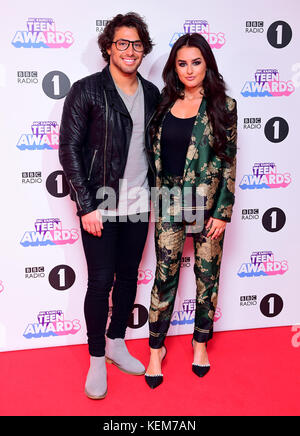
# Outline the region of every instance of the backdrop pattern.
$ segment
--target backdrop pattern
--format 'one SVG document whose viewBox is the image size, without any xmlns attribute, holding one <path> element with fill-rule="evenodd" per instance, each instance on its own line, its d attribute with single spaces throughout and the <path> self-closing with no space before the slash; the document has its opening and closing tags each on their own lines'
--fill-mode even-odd
<svg viewBox="0 0 300 436">
<path fill-rule="evenodd" d="M 299 132 L 300 32 L 297 20 L 300 10 L 299 1 L 253 0 L 250 4 L 233 0 L 208 2 L 171 0 L 142 2 L 135 0 L 108 2 L 89 0 L 85 3 L 68 0 L 46 2 L 9 0 L 4 3 L 1 16 L 1 49 L 0 80 L 1 102 L 1 225 L 0 230 L 2 258 L 0 272 L 0 351 L 86 343 L 86 328 L 83 313 L 87 274 L 75 205 L 68 196 L 68 189 L 58 158 L 58 134 L 64 99 L 74 81 L 100 70 L 105 66 L 97 45 L 97 36 L 107 21 L 116 14 L 135 11 L 145 17 L 155 44 L 153 52 L 145 58 L 140 69 L 142 75 L 162 88 L 161 73 L 171 47 L 183 33 L 196 31 L 204 35 L 213 49 L 221 72 L 228 86 L 228 94 L 238 101 L 238 163 L 235 204 L 232 223 L 227 226 L 218 305 L 215 318 L 215 331 L 289 325 L 299 323 L 300 296 L 297 285 L 298 256 L 299 178 Z M 127 335 L 128 339 L 148 336 L 147 316 L 155 268 L 153 229 L 151 225 L 139 273 L 138 292 Z M 182 258 L 181 275 L 176 306 L 171 321 L 170 335 L 191 333 L 193 328 L 195 301 L 192 242 L 188 238 Z"/>
</svg>

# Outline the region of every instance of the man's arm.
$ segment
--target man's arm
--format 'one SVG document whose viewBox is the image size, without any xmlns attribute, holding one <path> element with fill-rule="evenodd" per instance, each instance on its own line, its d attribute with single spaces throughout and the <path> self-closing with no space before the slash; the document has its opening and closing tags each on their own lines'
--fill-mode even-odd
<svg viewBox="0 0 300 436">
<path fill-rule="evenodd" d="M 87 99 L 82 89 L 80 82 L 75 82 L 71 88 L 65 100 L 61 122 L 59 138 L 59 159 L 67 179 L 69 186 L 77 205 L 77 215 L 82 216 L 95 210 L 94 201 L 88 188 L 87 179 L 82 160 L 82 149 L 86 135 L 87 125 L 87 120 L 89 107 Z"/>
</svg>

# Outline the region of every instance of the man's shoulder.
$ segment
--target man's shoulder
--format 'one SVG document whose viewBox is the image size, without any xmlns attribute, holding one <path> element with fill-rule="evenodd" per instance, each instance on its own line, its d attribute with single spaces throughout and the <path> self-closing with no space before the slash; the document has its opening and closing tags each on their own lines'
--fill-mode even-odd
<svg viewBox="0 0 300 436">
<path fill-rule="evenodd" d="M 143 85 L 151 89 L 157 91 L 155 92 L 159 92 L 159 90 L 157 86 L 152 82 L 146 79 L 140 74 L 138 72 L 138 76 L 141 81 L 142 81 Z"/>
<path fill-rule="evenodd" d="M 79 79 L 73 83 L 71 91 L 71 94 L 76 96 L 77 95 L 94 96 L 99 94 L 103 88 L 103 87 L 105 80 L 103 80 L 103 71 L 100 71 L 84 77 Z"/>
<path fill-rule="evenodd" d="M 98 72 L 84 77 L 76 81 L 75 84 L 79 85 L 80 87 L 87 88 L 92 85 L 98 84 L 98 86 L 101 79 L 102 72 Z"/>
<path fill-rule="evenodd" d="M 139 79 L 141 80 L 143 85 L 144 89 L 147 89 L 149 93 L 150 94 L 158 100 L 160 97 L 160 92 L 158 88 L 155 84 L 141 76 L 142 75 L 138 74 Z"/>
</svg>

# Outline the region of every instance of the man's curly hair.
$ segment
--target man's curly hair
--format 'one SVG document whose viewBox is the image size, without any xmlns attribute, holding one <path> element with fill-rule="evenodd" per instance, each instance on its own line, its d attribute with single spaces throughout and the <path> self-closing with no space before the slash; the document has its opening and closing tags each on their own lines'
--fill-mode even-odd
<svg viewBox="0 0 300 436">
<path fill-rule="evenodd" d="M 152 41 L 150 37 L 147 24 L 144 21 L 141 16 L 134 12 L 130 12 L 124 15 L 120 14 L 116 15 L 113 19 L 108 22 L 103 31 L 98 38 L 98 45 L 102 53 L 104 60 L 109 63 L 110 57 L 106 51 L 111 47 L 114 36 L 116 29 L 123 26 L 136 28 L 144 47 L 144 56 L 151 52 L 153 45 Z"/>
</svg>

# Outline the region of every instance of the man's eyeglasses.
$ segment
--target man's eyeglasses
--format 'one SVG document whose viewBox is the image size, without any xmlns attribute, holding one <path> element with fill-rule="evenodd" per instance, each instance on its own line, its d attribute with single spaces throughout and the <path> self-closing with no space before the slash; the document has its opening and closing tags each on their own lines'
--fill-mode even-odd
<svg viewBox="0 0 300 436">
<path fill-rule="evenodd" d="M 142 52 L 144 49 L 143 43 L 139 40 L 134 41 L 130 41 L 125 39 L 120 39 L 116 41 L 112 41 L 116 46 L 116 48 L 120 51 L 124 51 L 128 48 L 131 43 L 133 48 L 136 52 Z"/>
</svg>

